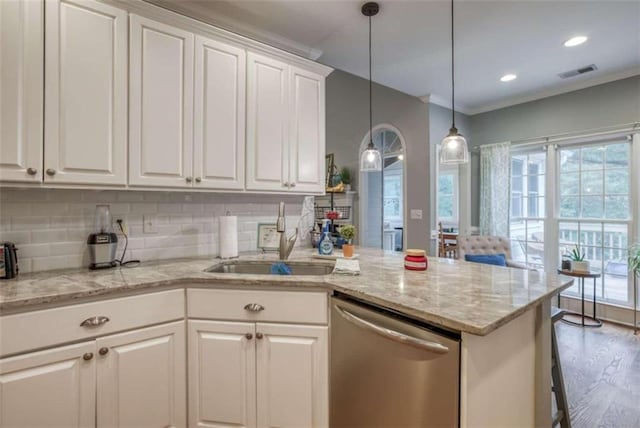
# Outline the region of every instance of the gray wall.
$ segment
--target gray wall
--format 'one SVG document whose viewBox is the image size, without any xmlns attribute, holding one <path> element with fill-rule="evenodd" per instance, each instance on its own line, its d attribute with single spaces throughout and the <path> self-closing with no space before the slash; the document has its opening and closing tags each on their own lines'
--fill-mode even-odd
<svg viewBox="0 0 640 428">
<path fill-rule="evenodd" d="M 422 220 L 411 220 L 407 214 L 407 222 L 405 226 L 406 248 L 420 248 L 427 249 L 429 245 L 429 185 L 430 181 L 428 105 L 416 98 L 392 89 L 374 83 L 373 90 L 373 125 L 384 123 L 391 124 L 399 130 L 406 142 L 405 164 L 407 171 L 406 207 L 407 213 L 412 209 L 420 209 L 424 212 Z M 335 163 L 340 167 L 347 166 L 354 172 L 354 188 L 358 190 L 358 176 L 359 146 L 369 130 L 368 103 L 368 80 L 337 70 L 329 75 L 326 82 L 326 135 L 327 153 L 335 153 Z M 357 211 L 354 216 L 354 223 L 357 223 Z M 359 235 L 368 233 L 360 230 Z"/>
<path fill-rule="evenodd" d="M 497 110 L 470 116 L 470 145 L 475 146 L 486 144 L 550 136 L 558 134 L 584 131 L 640 121 L 640 75 L 629 78 L 509 107 Z M 479 160 L 477 153 L 472 153 L 471 161 L 472 187 L 471 191 L 472 217 L 472 224 L 479 225 L 479 191 L 480 187 Z"/>
</svg>

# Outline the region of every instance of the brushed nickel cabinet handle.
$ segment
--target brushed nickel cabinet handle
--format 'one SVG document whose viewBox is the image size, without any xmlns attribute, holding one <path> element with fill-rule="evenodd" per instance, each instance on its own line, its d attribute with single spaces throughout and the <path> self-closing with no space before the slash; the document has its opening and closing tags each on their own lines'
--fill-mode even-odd
<svg viewBox="0 0 640 428">
<path fill-rule="evenodd" d="M 261 339 L 263 338 L 263 334 L 261 333 L 256 333 L 256 337 L 257 339 Z"/>
<path fill-rule="evenodd" d="M 105 347 L 103 347 L 99 349 L 98 353 L 102 356 L 103 356 L 109 353 L 109 348 Z"/>
<path fill-rule="evenodd" d="M 27 173 L 32 176 L 37 174 L 37 169 L 33 168 L 32 169 L 31 167 L 27 169 Z"/>
<path fill-rule="evenodd" d="M 82 360 L 88 361 L 92 359 L 94 355 L 93 353 L 85 353 L 82 358 L 84 359 Z"/>
<path fill-rule="evenodd" d="M 289 187 L 289 182 L 285 182 L 281 185 L 284 187 Z"/>
<path fill-rule="evenodd" d="M 296 183 L 294 182 L 293 181 L 290 185 L 291 188 L 296 187 Z"/>
<path fill-rule="evenodd" d="M 244 309 L 251 312 L 259 312 L 264 310 L 265 309 L 264 306 L 261 305 L 257 303 L 250 303 L 246 305 L 245 304 Z"/>
<path fill-rule="evenodd" d="M 186 181 L 187 183 L 191 183 L 192 181 L 192 177 L 186 177 Z"/>
<path fill-rule="evenodd" d="M 253 337 L 252 333 L 246 333 L 245 335 L 246 339 L 251 340 Z"/>
<path fill-rule="evenodd" d="M 110 320 L 108 317 L 104 316 L 93 316 L 95 317 L 88 318 L 81 322 L 80 326 L 85 327 L 94 328 L 92 327 L 97 327 L 106 323 Z"/>
<path fill-rule="evenodd" d="M 50 168 L 46 170 L 46 174 L 50 176 L 54 176 L 56 174 L 56 170 L 51 168 Z"/>
<path fill-rule="evenodd" d="M 198 184 L 199 183 L 202 181 L 201 177 L 196 177 L 195 180 Z"/>
</svg>

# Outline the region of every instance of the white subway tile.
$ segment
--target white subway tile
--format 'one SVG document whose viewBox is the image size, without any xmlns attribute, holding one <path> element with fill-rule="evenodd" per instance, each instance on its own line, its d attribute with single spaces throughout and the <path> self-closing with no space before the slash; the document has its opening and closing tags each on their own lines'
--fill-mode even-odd
<svg viewBox="0 0 640 428">
<path fill-rule="evenodd" d="M 8 230 L 0 232 L 0 241 L 6 241 L 13 242 L 17 245 L 26 244 L 30 243 L 30 231 L 12 231 Z"/>
<path fill-rule="evenodd" d="M 67 229 L 50 229 L 48 230 L 32 230 L 31 235 L 31 243 L 54 243 L 58 242 L 67 241 Z"/>
<path fill-rule="evenodd" d="M 11 219 L 12 230 L 23 230 L 44 229 L 48 228 L 50 224 L 50 221 L 48 217 L 40 216 L 32 217 L 28 217 L 12 216 Z"/>
<path fill-rule="evenodd" d="M 24 258 L 43 257 L 50 255 L 50 244 L 31 244 L 21 245 L 17 246 L 18 250 L 18 256 L 19 260 Z"/>
</svg>

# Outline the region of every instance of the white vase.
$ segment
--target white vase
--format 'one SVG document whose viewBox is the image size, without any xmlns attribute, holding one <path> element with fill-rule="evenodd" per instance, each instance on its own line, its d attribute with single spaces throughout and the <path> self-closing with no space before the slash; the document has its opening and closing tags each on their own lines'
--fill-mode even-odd
<svg viewBox="0 0 640 428">
<path fill-rule="evenodd" d="M 589 266 L 589 261 L 571 261 L 571 270 L 575 272 L 589 272 L 590 264 Z"/>
</svg>

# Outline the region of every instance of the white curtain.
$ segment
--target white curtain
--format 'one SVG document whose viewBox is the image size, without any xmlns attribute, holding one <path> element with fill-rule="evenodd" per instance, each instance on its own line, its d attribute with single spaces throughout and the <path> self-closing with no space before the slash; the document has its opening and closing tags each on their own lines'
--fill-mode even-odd
<svg viewBox="0 0 640 428">
<path fill-rule="evenodd" d="M 481 146 L 480 157 L 480 174 L 481 178 L 480 205 L 480 235 L 502 236 L 507 237 L 509 233 L 510 178 L 510 141 L 491 145 Z"/>
</svg>

